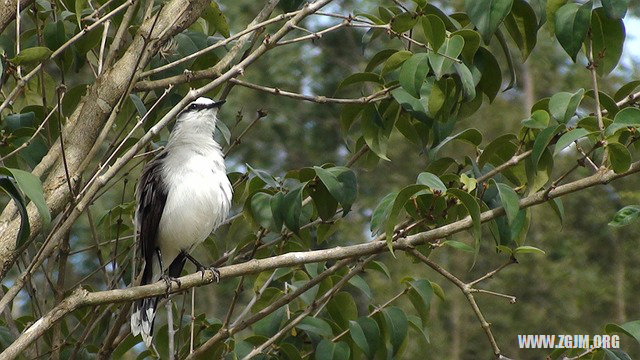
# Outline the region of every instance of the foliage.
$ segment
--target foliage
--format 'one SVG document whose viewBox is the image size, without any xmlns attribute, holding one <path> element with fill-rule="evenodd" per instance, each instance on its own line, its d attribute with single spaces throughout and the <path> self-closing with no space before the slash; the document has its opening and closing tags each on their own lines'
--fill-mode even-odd
<svg viewBox="0 0 640 360">
<path fill-rule="evenodd" d="M 245 36 L 238 35 L 265 4 L 183 3 L 197 12 L 177 11 L 179 2 L 151 2 L 147 9 L 137 2 L 36 1 L 21 12 L 19 35 L 10 27 L 1 34 L 3 103 L 0 139 L 0 186 L 14 205 L 5 208 L 0 221 L 16 218 L 3 276 L 3 307 L 12 302 L 20 316 L 0 319 L 0 342 L 8 353 L 28 337 L 30 356 L 159 358 L 197 356 L 236 358 L 340 359 L 401 358 L 440 338 L 434 307 L 456 307 L 449 289 L 459 289 L 471 306 L 468 314 L 485 326 L 489 305 L 475 300 L 483 292 L 514 301 L 516 297 L 478 288 L 511 264 L 556 256 L 556 251 L 531 240 L 534 206 L 546 202 L 564 224 L 566 208 L 559 197 L 635 173 L 640 112 L 636 103 L 640 79 L 610 89 L 627 39 L 624 20 L 630 1 L 468 0 L 450 6 L 424 1 L 348 1 L 337 6 L 341 15 L 322 13 L 302 1 L 280 1 L 276 10 L 266 8 L 263 26 L 249 26 Z M 159 151 L 167 139 L 166 125 L 196 93 L 230 100 L 217 127 L 234 189 L 234 215 L 193 253 L 226 270 L 245 266 L 237 279 L 223 277 L 215 301 L 199 293 L 190 319 L 181 294 L 171 295 L 172 322 L 157 318 L 155 348 L 144 350 L 127 326 L 128 303 L 142 291 L 134 286 L 133 185 L 142 165 L 137 153 Z M 516 74 L 533 62 L 536 55 L 583 65 L 582 81 L 551 89 L 522 115 L 499 108 L 517 85 Z M 125 285 L 133 288 L 120 299 L 75 305 L 34 339 L 25 329 L 68 299 L 77 299 L 73 288 L 85 287 L 97 298 Z M 479 353 L 501 355 L 513 335 L 487 325 Z M 632 223 L 640 213 L 640 207 L 631 204 L 620 209 L 608 225 L 615 229 Z M 269 101 L 248 90 L 276 95 L 275 115 L 260 110 L 254 118 L 242 106 Z M 614 321 L 601 330 L 640 339 L 637 321 Z M 164 10 L 170 19 L 187 18 L 185 29 L 168 28 L 152 36 Z M 501 123 L 494 132 L 479 120 L 498 113 L 511 121 L 513 134 Z M 460 261 L 442 262 L 439 254 L 471 258 L 473 270 L 463 276 Z M 433 272 L 396 279 L 403 266 L 432 268 Z M 628 357 L 625 350 L 595 350 L 586 357 Z M 129 66 L 131 76 L 112 83 L 103 79 Z M 382 298 L 375 278 L 378 274 L 393 291 Z M 24 285 L 29 295 L 23 306 L 14 298 Z M 565 53 L 547 51 L 552 37 Z M 51 294 L 52 303 L 41 304 L 35 294 Z M 206 282 L 203 274 L 201 282 L 173 289 L 181 291 Z M 6 271 L 18 259 L 28 265 Z M 576 356 L 568 349 L 549 356 Z M 364 62 L 353 58 L 353 53 L 362 50 Z M 98 131 L 76 133 L 83 125 Z M 310 109 L 299 100 L 320 104 Z M 385 171 L 399 165 L 403 171 Z"/>
</svg>

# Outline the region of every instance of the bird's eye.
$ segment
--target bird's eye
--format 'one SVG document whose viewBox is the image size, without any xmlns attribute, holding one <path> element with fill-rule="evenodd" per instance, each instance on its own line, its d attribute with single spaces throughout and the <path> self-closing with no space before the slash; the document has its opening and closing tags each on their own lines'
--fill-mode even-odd
<svg viewBox="0 0 640 360">
<path fill-rule="evenodd" d="M 189 107 L 190 110 L 195 110 L 197 107 L 197 105 L 195 104 L 191 104 Z"/>
</svg>

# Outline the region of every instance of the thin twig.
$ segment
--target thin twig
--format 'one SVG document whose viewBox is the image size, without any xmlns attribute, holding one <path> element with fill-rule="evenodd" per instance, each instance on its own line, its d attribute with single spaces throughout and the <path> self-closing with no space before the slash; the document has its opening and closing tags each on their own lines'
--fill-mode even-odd
<svg viewBox="0 0 640 360">
<path fill-rule="evenodd" d="M 53 109 L 49 112 L 45 118 L 28 140 L 24 142 L 19 146 L 15 149 L 3 157 L 0 158 L 0 163 L 10 157 L 14 155 L 23 149 L 29 146 L 34 139 L 40 132 L 44 127 L 53 114 L 57 111 L 58 105 L 56 104 Z"/>
<path fill-rule="evenodd" d="M 241 143 L 242 139 L 258 122 L 258 121 L 267 116 L 267 112 L 261 109 L 257 111 L 257 114 L 253 121 L 244 129 L 238 137 L 233 140 L 229 146 L 225 151 L 223 155 L 226 159 L 227 156 L 233 148 Z"/>
</svg>

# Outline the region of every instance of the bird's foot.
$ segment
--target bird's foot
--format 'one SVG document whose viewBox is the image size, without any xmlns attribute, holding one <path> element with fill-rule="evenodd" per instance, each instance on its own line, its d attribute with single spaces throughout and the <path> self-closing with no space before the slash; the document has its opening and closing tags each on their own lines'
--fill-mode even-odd
<svg viewBox="0 0 640 360">
<path fill-rule="evenodd" d="M 212 266 L 207 267 L 205 266 L 199 266 L 198 269 L 199 272 L 200 270 L 202 277 L 202 279 L 204 279 L 205 273 L 208 270 L 210 270 L 213 274 L 215 282 L 218 283 L 220 282 L 220 272 L 216 267 Z"/>
<path fill-rule="evenodd" d="M 178 286 L 179 288 L 181 285 L 181 281 L 177 278 L 169 276 L 169 275 L 164 274 L 161 276 L 161 280 L 165 282 L 166 286 L 166 296 L 168 296 L 170 292 L 172 282 L 175 282 Z"/>
</svg>

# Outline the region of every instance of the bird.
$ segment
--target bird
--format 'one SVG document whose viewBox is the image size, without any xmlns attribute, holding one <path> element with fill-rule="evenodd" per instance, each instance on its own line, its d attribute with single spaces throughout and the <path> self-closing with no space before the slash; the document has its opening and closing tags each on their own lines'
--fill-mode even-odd
<svg viewBox="0 0 640 360">
<path fill-rule="evenodd" d="M 224 101 L 215 101 L 203 96 L 190 103 L 178 116 L 164 150 L 144 166 L 136 188 L 136 208 L 134 221 L 140 256 L 143 264 L 141 286 L 165 279 L 168 289 L 171 281 L 179 277 L 188 258 L 204 274 L 205 267 L 190 255 L 190 251 L 205 240 L 226 218 L 231 207 L 232 187 L 226 174 L 224 158 L 220 146 L 213 137 L 217 120 L 217 114 Z M 133 304 L 131 320 L 131 331 L 134 336 L 141 334 L 146 346 L 151 347 L 153 336 L 153 326 L 159 297 L 140 299 Z M 211 267 L 218 281 L 219 273 Z"/>
</svg>

